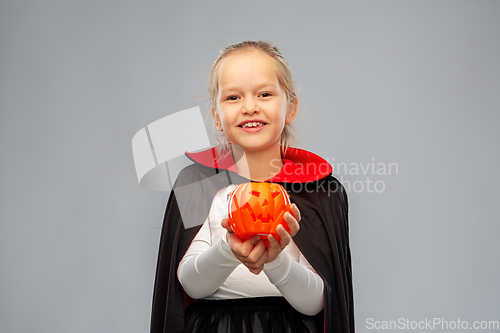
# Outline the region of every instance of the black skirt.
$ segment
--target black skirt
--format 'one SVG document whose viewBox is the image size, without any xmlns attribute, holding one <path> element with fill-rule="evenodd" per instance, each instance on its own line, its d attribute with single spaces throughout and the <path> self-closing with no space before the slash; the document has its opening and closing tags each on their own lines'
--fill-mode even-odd
<svg viewBox="0 0 500 333">
<path fill-rule="evenodd" d="M 185 333 L 317 333 L 315 317 L 304 315 L 296 310 L 282 297 L 259 297 L 255 298 L 244 298 L 224 300 L 201 300 L 187 307 L 185 318 Z"/>
</svg>

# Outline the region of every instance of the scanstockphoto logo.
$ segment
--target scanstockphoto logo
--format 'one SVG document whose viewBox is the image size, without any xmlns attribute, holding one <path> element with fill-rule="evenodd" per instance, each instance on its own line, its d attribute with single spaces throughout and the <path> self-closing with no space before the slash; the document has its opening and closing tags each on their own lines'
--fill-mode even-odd
<svg viewBox="0 0 500 333">
<path fill-rule="evenodd" d="M 332 165 L 334 176 L 338 178 L 345 188 L 347 192 L 352 192 L 359 193 L 363 192 L 368 193 L 384 193 L 387 189 L 387 178 L 399 175 L 399 164 L 396 162 L 391 162 L 379 161 L 373 156 L 370 161 L 362 162 L 349 162 L 337 161 L 333 158 L 326 160 Z"/>
<path fill-rule="evenodd" d="M 462 320 L 458 318 L 451 320 L 443 318 L 433 317 L 435 318 L 425 318 L 421 320 L 414 320 L 407 318 L 399 318 L 396 320 L 377 320 L 373 318 L 367 318 L 365 322 L 365 327 L 369 330 L 418 330 L 422 331 L 437 330 L 485 330 L 493 330 L 497 331 L 500 330 L 500 322 L 497 320 L 482 321 L 476 320 L 472 321 Z"/>
</svg>

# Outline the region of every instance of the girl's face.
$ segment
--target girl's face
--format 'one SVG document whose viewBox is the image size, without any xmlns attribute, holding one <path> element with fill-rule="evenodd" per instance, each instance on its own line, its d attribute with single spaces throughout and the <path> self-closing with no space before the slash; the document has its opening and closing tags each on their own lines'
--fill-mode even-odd
<svg viewBox="0 0 500 333">
<path fill-rule="evenodd" d="M 258 51 L 238 53 L 225 58 L 219 67 L 218 76 L 219 83 L 216 110 L 212 109 L 212 115 L 218 130 L 224 132 L 232 144 L 240 146 L 246 151 L 257 151 L 271 149 L 279 149 L 280 139 L 285 123 L 291 124 L 295 118 L 297 111 L 297 102 L 289 103 L 284 92 L 279 83 L 275 68 L 270 58 Z"/>
</svg>

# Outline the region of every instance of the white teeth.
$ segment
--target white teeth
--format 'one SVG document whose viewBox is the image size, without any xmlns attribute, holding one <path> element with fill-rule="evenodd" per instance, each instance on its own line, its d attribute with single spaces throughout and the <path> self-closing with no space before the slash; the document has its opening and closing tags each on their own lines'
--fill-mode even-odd
<svg viewBox="0 0 500 333">
<path fill-rule="evenodd" d="M 250 122 L 246 123 L 242 126 L 243 128 L 252 127 L 263 126 L 263 123 L 257 122 Z"/>
</svg>

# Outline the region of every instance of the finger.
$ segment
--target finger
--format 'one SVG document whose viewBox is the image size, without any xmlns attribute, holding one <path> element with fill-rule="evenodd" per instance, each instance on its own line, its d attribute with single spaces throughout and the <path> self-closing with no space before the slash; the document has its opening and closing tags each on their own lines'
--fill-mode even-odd
<svg viewBox="0 0 500 333">
<path fill-rule="evenodd" d="M 271 234 L 268 235 L 269 245 L 268 252 L 273 253 L 277 253 L 279 254 L 282 250 L 283 248 L 276 238 Z M 281 235 L 280 236 L 281 238 Z"/>
<path fill-rule="evenodd" d="M 260 240 L 260 236 L 256 235 L 250 239 L 243 242 L 237 247 L 235 249 L 238 255 L 242 257 L 247 258 L 250 254 L 259 240 Z"/>
<path fill-rule="evenodd" d="M 284 227 L 280 224 L 277 228 L 277 231 L 280 237 L 281 238 L 279 243 L 281 247 L 281 249 L 283 249 L 290 243 L 291 239 L 291 235 L 286 231 Z"/>
<path fill-rule="evenodd" d="M 251 251 L 245 259 L 245 262 L 253 267 L 257 267 L 261 265 L 265 262 L 265 258 L 263 261 L 262 258 L 264 256 L 268 257 L 267 256 L 265 243 L 261 240 L 259 240 Z"/>
<path fill-rule="evenodd" d="M 285 220 L 288 226 L 289 232 L 292 237 L 296 235 L 300 228 L 300 226 L 298 222 L 293 215 L 288 212 L 286 213 L 285 214 Z"/>
<path fill-rule="evenodd" d="M 263 246 L 262 247 L 263 250 L 258 258 L 253 257 L 254 253 L 251 254 L 248 258 L 243 261 L 244 265 L 248 267 L 250 269 L 255 269 L 263 266 L 268 260 L 268 252 L 266 249 L 266 247 L 262 241 L 261 241 L 255 246 L 257 247 L 255 248 Z"/>
<path fill-rule="evenodd" d="M 263 241 L 261 240 L 257 245 L 254 252 L 255 252 L 257 259 L 254 263 L 253 266 L 261 266 L 266 262 L 268 257 L 268 253 L 267 248 Z M 251 254 L 254 255 L 254 253 Z"/>
<path fill-rule="evenodd" d="M 271 234 L 268 235 L 269 245 L 267 250 L 268 254 L 268 257 L 266 261 L 266 263 L 273 261 L 278 257 L 282 250 L 282 248 L 280 244 L 276 238 Z"/>
<path fill-rule="evenodd" d="M 296 204 L 294 202 L 290 207 L 290 211 L 297 221 L 298 222 L 300 222 L 301 218 L 301 215 L 299 210 Z"/>
</svg>

